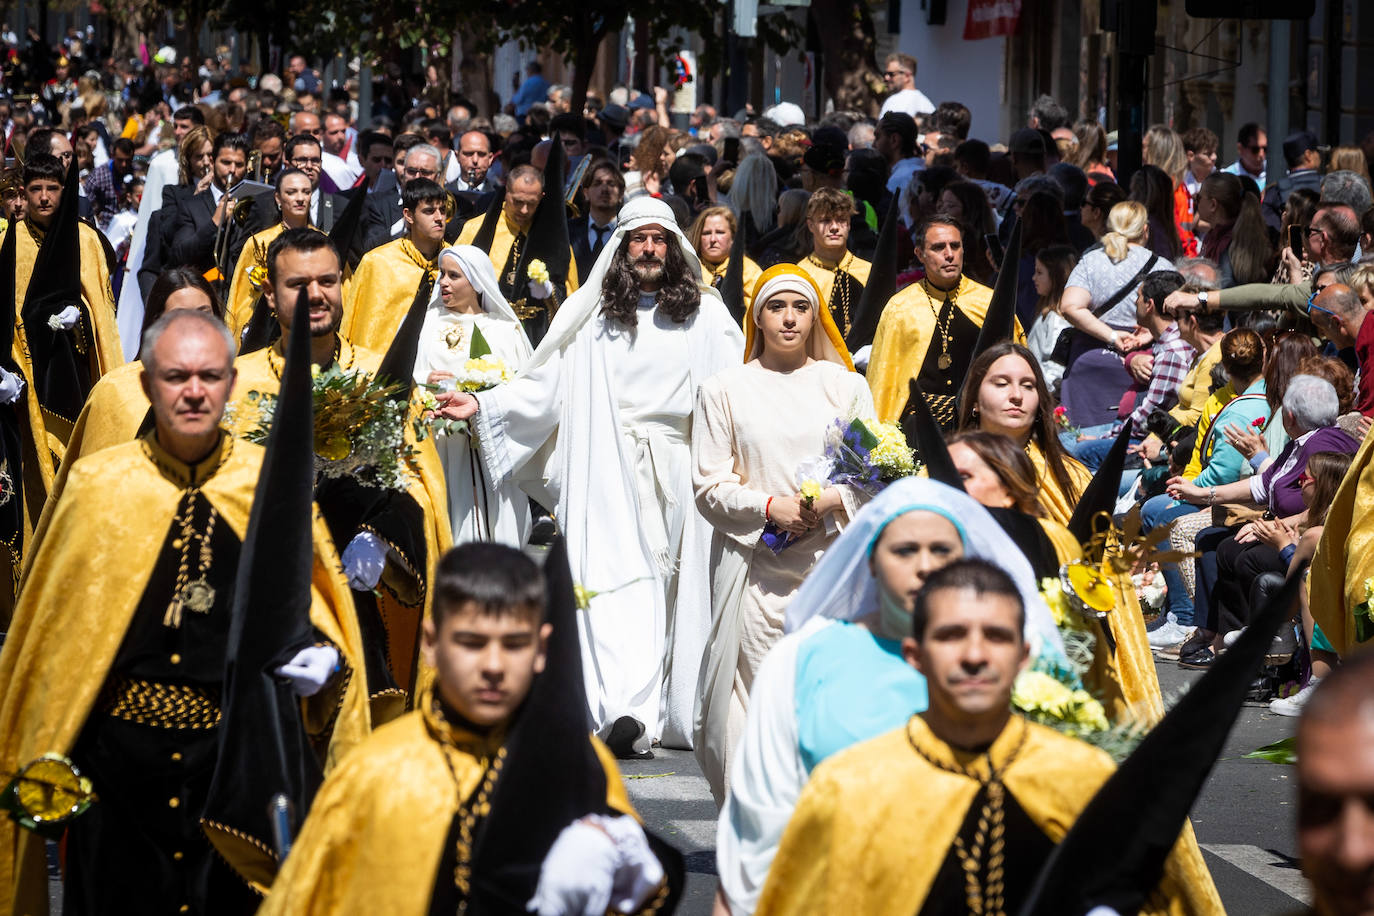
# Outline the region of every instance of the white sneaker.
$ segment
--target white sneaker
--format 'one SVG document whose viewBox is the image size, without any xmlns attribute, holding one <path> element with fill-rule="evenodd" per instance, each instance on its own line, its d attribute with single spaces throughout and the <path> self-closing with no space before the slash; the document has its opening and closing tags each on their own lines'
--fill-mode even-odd
<svg viewBox="0 0 1374 916">
<path fill-rule="evenodd" d="M 1300 691 L 1286 698 L 1276 698 L 1270 702 L 1269 708 L 1272 713 L 1289 717 L 1299 717 L 1302 713 L 1304 706 L 1320 683 L 1320 679 L 1313 677 Z"/>
<path fill-rule="evenodd" d="M 1153 648 L 1166 648 L 1180 643 L 1188 638 L 1193 633 L 1193 628 L 1183 626 L 1170 619 L 1168 622 L 1147 634 L 1149 645 Z"/>
</svg>

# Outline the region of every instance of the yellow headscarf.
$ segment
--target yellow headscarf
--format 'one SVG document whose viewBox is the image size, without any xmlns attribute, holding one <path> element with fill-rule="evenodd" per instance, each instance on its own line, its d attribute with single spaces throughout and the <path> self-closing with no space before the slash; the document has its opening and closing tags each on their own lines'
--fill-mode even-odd
<svg viewBox="0 0 1374 916">
<path fill-rule="evenodd" d="M 760 275 L 755 286 L 750 317 L 745 323 L 746 346 L 745 351 L 745 362 L 759 357 L 763 347 L 762 337 L 758 332 L 761 310 L 769 299 L 781 292 L 799 293 L 809 300 L 816 316 L 807 341 L 808 355 L 814 359 L 834 362 L 853 372 L 854 367 L 841 333 L 835 324 L 823 295 L 810 275 L 796 265 L 784 263 L 773 266 Z"/>
</svg>

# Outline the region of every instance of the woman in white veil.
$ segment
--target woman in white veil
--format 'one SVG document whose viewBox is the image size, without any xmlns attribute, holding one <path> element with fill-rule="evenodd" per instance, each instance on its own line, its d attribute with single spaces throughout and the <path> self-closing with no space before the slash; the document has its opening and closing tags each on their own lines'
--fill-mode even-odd
<svg viewBox="0 0 1374 916">
<path fill-rule="evenodd" d="M 932 480 L 912 477 L 896 481 L 863 508 L 815 566 L 786 609 L 786 635 L 767 655 L 754 678 L 745 728 L 734 757 L 729 788 L 718 825 L 717 863 L 723 903 L 734 916 L 753 912 L 786 825 L 812 769 L 834 752 L 902 725 L 913 713 L 924 711 L 927 698 L 924 679 L 901 657 L 900 640 L 910 634 L 911 596 L 900 593 L 910 585 L 880 582 L 872 559 L 893 521 L 911 515 L 901 549 L 924 554 L 925 574 L 964 556 L 995 562 L 1015 580 L 1026 607 L 1026 635 L 1033 657 L 1065 664 L 1062 642 L 1027 559 L 986 510 L 967 494 Z"/>
<path fill-rule="evenodd" d="M 443 249 L 436 258 L 439 275 L 425 318 L 417 353 L 414 377 L 417 383 L 452 387 L 453 379 L 461 375 L 468 360 L 488 349 L 491 357 L 503 361 L 512 377 L 530 358 L 533 351 L 521 323 L 499 289 L 497 277 L 486 253 L 472 245 L 459 245 Z M 513 480 L 494 485 L 479 451 L 466 432 L 438 433 L 436 443 L 445 471 L 454 543 L 488 539 L 521 548 L 529 535 L 530 519 L 528 497 Z"/>
</svg>

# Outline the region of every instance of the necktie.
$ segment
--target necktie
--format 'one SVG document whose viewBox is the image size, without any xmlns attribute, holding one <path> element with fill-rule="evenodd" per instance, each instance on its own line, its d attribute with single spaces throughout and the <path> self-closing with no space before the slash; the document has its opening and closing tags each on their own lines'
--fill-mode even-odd
<svg viewBox="0 0 1374 916">
<path fill-rule="evenodd" d="M 592 224 L 592 230 L 596 235 L 596 240 L 591 250 L 591 257 L 594 261 L 600 254 L 604 247 L 606 235 L 610 232 L 610 227 Z"/>
</svg>

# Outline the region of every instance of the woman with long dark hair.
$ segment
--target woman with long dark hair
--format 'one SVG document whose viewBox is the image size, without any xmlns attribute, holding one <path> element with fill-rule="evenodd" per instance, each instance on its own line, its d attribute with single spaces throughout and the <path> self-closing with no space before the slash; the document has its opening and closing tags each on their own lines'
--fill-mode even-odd
<svg viewBox="0 0 1374 916">
<path fill-rule="evenodd" d="M 1034 257 L 1034 269 L 1032 280 L 1037 296 L 1034 318 L 1027 335 L 1027 347 L 1036 357 L 1050 389 L 1057 390 L 1066 366 L 1052 359 L 1060 334 L 1071 326 L 1060 311 L 1060 304 L 1070 275 L 1078 260 L 1078 255 L 1071 245 L 1061 244 L 1044 247 Z"/>
<path fill-rule="evenodd" d="M 1269 266 L 1273 257 L 1273 251 L 1260 208 L 1259 197 L 1245 192 L 1241 179 L 1230 173 L 1215 172 L 1202 182 L 1195 200 L 1199 221 L 1209 226 L 1203 239 L 1201 255 L 1219 265 L 1222 288 L 1240 284 L 1262 282 L 1270 275 Z"/>
<path fill-rule="evenodd" d="M 1085 467 L 1066 453 L 1059 441 L 1053 411 L 1054 403 L 1034 355 L 1024 346 L 1010 342 L 1002 342 L 988 348 L 972 363 L 959 398 L 959 430 L 978 429 L 1007 436 L 1023 448 L 1035 466 L 1041 501 L 1049 517 L 1066 525 L 1091 476 Z"/>
<path fill-rule="evenodd" d="M 1047 191 L 1036 191 L 1030 195 L 1020 211 L 1022 226 L 1022 253 L 1018 268 L 1017 316 L 1023 328 L 1031 326 L 1037 316 L 1038 293 L 1034 281 L 1036 255 L 1046 247 L 1070 244 L 1067 225 L 1063 212 L 1063 201 Z"/>
</svg>

